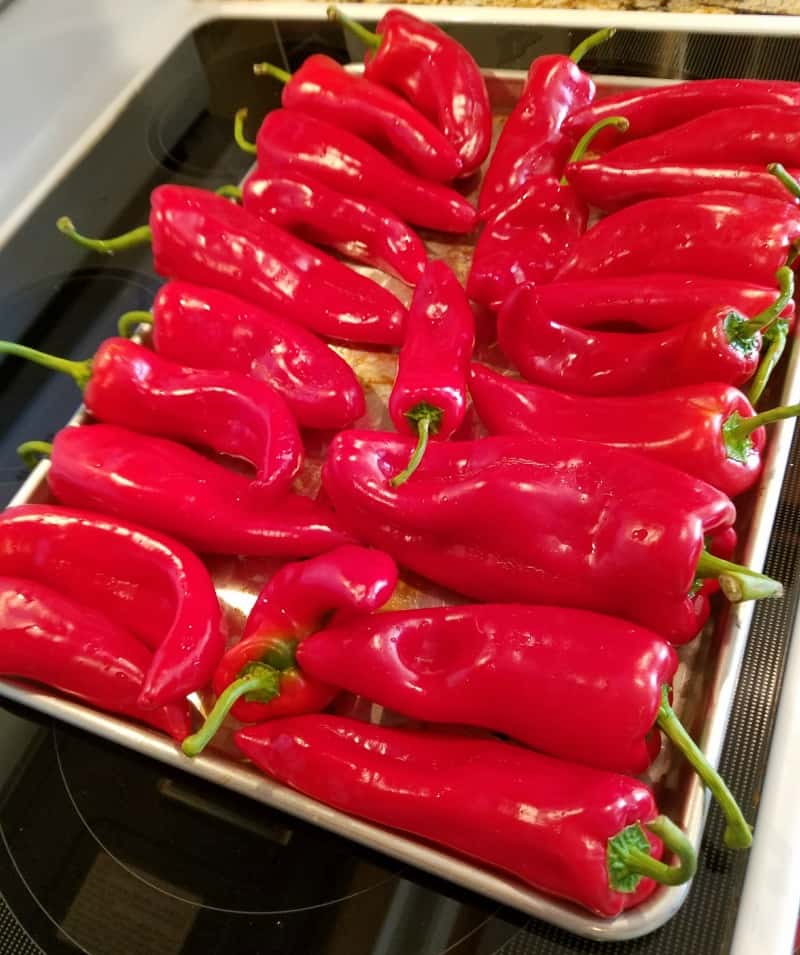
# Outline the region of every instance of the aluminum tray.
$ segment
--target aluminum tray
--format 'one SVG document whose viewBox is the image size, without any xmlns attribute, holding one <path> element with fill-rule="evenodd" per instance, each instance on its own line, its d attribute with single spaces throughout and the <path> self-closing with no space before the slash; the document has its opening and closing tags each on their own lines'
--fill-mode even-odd
<svg viewBox="0 0 800 955">
<path fill-rule="evenodd" d="M 172 741 L 151 729 L 92 709 L 21 681 L 0 680 L 0 692 L 3 696 L 315 824 L 574 933 L 598 940 L 623 940 L 642 936 L 660 927 L 681 907 L 690 886 L 659 890 L 641 906 L 610 921 L 595 917 L 572 905 L 545 896 L 512 879 L 412 839 L 341 813 L 269 780 L 241 760 L 224 732 L 211 751 L 195 759 L 186 758 Z M 714 630 L 680 650 L 681 664 L 675 683 L 675 708 L 715 766 L 718 762 L 753 611 L 753 603 L 719 610 L 714 620 Z M 773 426 L 767 449 L 765 467 L 758 488 L 739 502 L 740 560 L 756 569 L 762 569 L 789 453 L 794 423 L 790 420 Z M 709 800 L 698 780 L 682 759 L 674 759 L 667 744 L 648 774 L 662 808 L 681 824 L 699 850 Z M 234 639 L 259 589 L 278 562 L 215 557 L 208 560 Z M 392 354 L 338 348 L 360 376 L 367 395 L 366 427 L 389 427 L 386 406 L 396 363 Z M 408 575 L 403 578 L 391 605 L 395 608 L 430 605 L 459 599 Z M 515 71 L 486 71 L 487 81 L 499 124 L 521 89 L 525 74 Z M 468 242 L 436 239 L 428 242 L 431 253 L 446 258 L 462 278 L 470 262 Z M 800 401 L 800 350 L 796 344 L 783 364 L 781 404 Z M 48 461 L 38 465 L 10 504 L 50 501 L 46 480 Z M 310 448 L 309 461 L 300 478 L 302 488 L 311 491 L 317 486 L 323 447 Z M 601 95 L 623 87 L 653 85 L 654 81 L 598 76 Z M 408 301 L 409 290 L 369 269 L 358 269 L 390 287 Z M 379 709 L 354 700 L 357 711 L 375 720 L 385 716 Z M 80 426 L 87 418 L 81 407 L 70 423 Z M 490 348 L 481 356 L 498 363 L 500 357 Z M 205 702 L 197 698 L 196 705 L 202 712 Z"/>
</svg>

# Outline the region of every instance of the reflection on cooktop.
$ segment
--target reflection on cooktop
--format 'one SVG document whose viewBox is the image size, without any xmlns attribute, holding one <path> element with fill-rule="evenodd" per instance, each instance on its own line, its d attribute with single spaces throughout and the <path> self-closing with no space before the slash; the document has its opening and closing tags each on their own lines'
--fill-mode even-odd
<svg viewBox="0 0 800 955">
<path fill-rule="evenodd" d="M 93 955 L 148 953 L 266 952 L 303 953 L 373 952 L 388 955 L 472 955 L 498 953 L 525 925 L 522 916 L 498 916 L 495 905 L 425 878 L 355 844 L 237 796 L 164 769 L 157 764 L 63 726 L 38 726 L 3 714 L 11 737 L 24 738 L 26 747 L 11 786 L 3 787 L 0 832 L 10 865 L 3 865 L 0 888 L 19 916 L 19 898 L 38 909 L 33 922 L 45 930 L 38 939 L 48 953 L 68 944 Z"/>
</svg>

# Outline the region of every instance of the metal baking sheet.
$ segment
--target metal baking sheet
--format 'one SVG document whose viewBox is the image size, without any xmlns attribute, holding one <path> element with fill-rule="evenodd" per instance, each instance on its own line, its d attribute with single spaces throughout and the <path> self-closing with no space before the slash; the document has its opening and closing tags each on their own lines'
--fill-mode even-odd
<svg viewBox="0 0 800 955">
<path fill-rule="evenodd" d="M 273 782 L 241 761 L 224 731 L 212 750 L 191 761 L 172 741 L 150 729 L 92 709 L 21 681 L 1 680 L 0 691 L 4 696 L 301 818 L 577 934 L 599 940 L 624 940 L 650 933 L 665 923 L 680 907 L 690 887 L 662 888 L 640 907 L 613 920 L 599 919 L 572 905 L 545 896 L 512 879 L 402 835 L 353 818 Z M 715 629 L 680 650 L 681 664 L 675 683 L 675 707 L 714 765 L 718 762 L 754 607 L 753 603 L 723 609 L 715 616 Z M 777 424 L 770 435 L 764 471 L 758 489 L 740 500 L 740 560 L 759 570 L 763 564 L 791 443 L 793 421 Z M 709 803 L 701 784 L 682 759 L 673 759 L 667 744 L 648 774 L 662 809 L 682 824 L 698 849 Z M 237 638 L 255 595 L 279 562 L 217 556 L 208 560 L 226 615 L 232 639 Z M 367 397 L 367 414 L 361 424 L 370 427 L 390 427 L 386 406 L 394 375 L 395 357 L 390 353 L 337 348 L 359 374 Z M 462 600 L 410 575 L 404 575 L 390 606 L 395 609 Z M 521 88 L 525 75 L 515 71 L 492 71 L 486 76 L 499 127 Z M 432 254 L 447 259 L 463 280 L 469 264 L 470 243 L 462 238 L 435 238 L 427 243 Z M 45 481 L 49 463 L 40 463 L 10 505 L 51 500 Z M 799 401 L 798 365 L 800 353 L 794 345 L 782 376 L 781 404 Z M 301 490 L 316 491 L 324 446 L 309 447 L 309 460 L 299 479 Z M 599 89 L 607 94 L 622 86 L 651 85 L 654 81 L 598 76 Z M 410 290 L 379 273 L 359 268 L 408 300 Z M 391 716 L 358 700 L 351 704 L 365 718 L 382 719 Z M 478 356 L 495 364 L 503 363 L 495 349 L 488 345 Z M 71 423 L 80 426 L 87 418 L 81 408 Z M 204 699 L 194 700 L 199 710 L 204 710 Z"/>
</svg>

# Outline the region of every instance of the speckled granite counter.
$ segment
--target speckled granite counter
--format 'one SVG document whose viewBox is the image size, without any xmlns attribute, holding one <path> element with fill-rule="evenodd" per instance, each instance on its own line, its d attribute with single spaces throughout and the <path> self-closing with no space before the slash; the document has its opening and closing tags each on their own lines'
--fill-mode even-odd
<svg viewBox="0 0 800 955">
<path fill-rule="evenodd" d="M 719 14 L 761 14 L 784 15 L 800 14 L 800 0 L 725 0 L 713 3 L 702 3 L 695 0 L 470 0 L 470 6 L 561 9 L 582 10 L 611 10 Z M 424 0 L 428 3 L 446 6 L 460 6 L 460 0 Z M 405 0 L 392 0 L 401 5 Z M 322 0 L 327 3 L 331 0 Z"/>
</svg>

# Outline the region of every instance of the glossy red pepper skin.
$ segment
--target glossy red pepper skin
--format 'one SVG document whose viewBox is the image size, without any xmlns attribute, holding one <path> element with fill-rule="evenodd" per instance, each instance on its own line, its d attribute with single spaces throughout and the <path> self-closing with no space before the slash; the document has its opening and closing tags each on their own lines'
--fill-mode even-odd
<svg viewBox="0 0 800 955">
<path fill-rule="evenodd" d="M 633 778 L 564 762 L 504 742 L 439 733 L 424 733 L 372 725 L 321 713 L 239 729 L 234 738 L 241 751 L 269 776 L 344 812 L 427 839 L 504 871 L 544 892 L 570 900 L 608 918 L 642 902 L 656 888 L 653 881 L 644 878 L 633 892 L 626 895 L 609 888 L 606 860 L 606 842 L 629 824 L 651 820 L 658 812 L 650 789 Z M 648 835 L 653 856 L 659 858 L 663 847 L 655 837 Z"/>
<path fill-rule="evenodd" d="M 196 368 L 225 369 L 251 375 L 266 382 L 282 395 L 301 427 L 338 430 L 351 424 L 365 413 L 365 403 L 363 391 L 352 369 L 339 355 L 307 329 L 226 292 L 181 281 L 171 281 L 161 287 L 153 303 L 153 344 L 158 353 L 173 361 Z"/>
<path fill-rule="evenodd" d="M 531 299 L 549 319 L 579 328 L 587 328 L 622 325 L 652 331 L 656 331 L 699 319 L 723 302 L 732 309 L 747 315 L 757 315 L 777 300 L 779 293 L 774 284 L 770 287 L 701 275 L 674 273 L 650 273 L 645 275 L 596 277 L 591 280 L 571 282 L 553 282 L 539 285 Z M 790 301 L 780 316 L 792 322 L 795 314 L 795 303 Z"/>
<path fill-rule="evenodd" d="M 141 643 L 111 619 L 39 582 L 0 576 L 0 673 L 43 683 L 103 711 L 120 714 L 151 725 L 180 741 L 191 732 L 191 719 L 187 703 L 170 703 L 157 709 L 144 709 L 136 703 L 153 656 Z"/>
<path fill-rule="evenodd" d="M 609 212 L 651 198 L 681 195 L 714 190 L 724 190 L 764 196 L 779 200 L 797 202 L 765 166 L 738 164 L 730 162 L 717 164 L 672 162 L 617 164 L 611 161 L 612 152 L 597 160 L 568 164 L 565 175 L 578 194 L 591 206 Z M 796 178 L 800 173 L 800 169 L 794 168 L 788 171 Z"/>
<path fill-rule="evenodd" d="M 520 284 L 539 284 L 549 282 L 568 258 L 578 238 L 586 229 L 588 210 L 571 186 L 562 185 L 555 178 L 528 180 L 530 185 L 485 226 L 476 244 L 467 284 L 467 292 L 472 300 L 496 310 L 511 292 Z"/>
<path fill-rule="evenodd" d="M 795 82 L 740 79 L 714 79 L 687 82 L 664 86 L 632 90 L 598 100 L 568 116 L 564 123 L 565 133 L 577 138 L 602 119 L 609 116 L 622 115 L 629 121 L 629 128 L 624 134 L 613 130 L 604 131 L 595 142 L 596 146 L 630 140 L 673 128 L 694 118 L 721 109 L 759 105 L 777 105 L 791 110 L 800 106 L 800 84 Z"/>
<path fill-rule="evenodd" d="M 265 171 L 308 176 L 343 194 L 379 203 L 410 224 L 455 234 L 468 234 L 476 223 L 476 210 L 456 191 L 442 185 L 425 181 L 398 166 L 371 146 L 350 133 L 315 118 L 280 108 L 267 114 L 258 132 L 257 145 L 259 166 Z"/>
<path fill-rule="evenodd" d="M 303 444 L 295 421 L 284 399 L 266 383 L 238 372 L 223 370 L 201 370 L 177 364 L 145 347 L 124 338 L 110 338 L 103 342 L 92 361 L 91 376 L 84 392 L 84 401 L 89 412 L 100 421 L 143 433 L 204 446 L 218 452 L 244 458 L 256 468 L 256 476 L 251 486 L 262 496 L 276 497 L 286 492 L 300 469 L 303 459 Z"/>
<path fill-rule="evenodd" d="M 711 381 L 740 385 L 752 377 L 759 365 L 762 336 L 758 331 L 741 347 L 732 342 L 728 331 L 730 308 L 718 307 L 699 319 L 657 331 L 641 333 L 599 331 L 576 328 L 551 318 L 541 306 L 536 289 L 522 287 L 509 298 L 498 316 L 498 341 L 503 352 L 527 379 L 540 385 L 578 395 L 609 396 L 642 394 Z"/>
<path fill-rule="evenodd" d="M 375 31 L 382 38 L 377 50 L 367 50 L 365 57 L 365 76 L 370 80 L 399 92 L 436 125 L 455 148 L 462 164 L 460 175 L 467 176 L 477 170 L 488 154 L 491 143 L 492 120 L 487 88 L 479 66 L 465 48 L 437 26 L 400 9 L 390 9 L 379 21 Z"/>
<path fill-rule="evenodd" d="M 622 209 L 601 220 L 578 240 L 570 257 L 557 274 L 557 281 L 593 279 L 597 276 L 644 275 L 651 271 L 692 273 L 763 284 L 771 284 L 778 269 L 785 264 L 800 234 L 800 208 L 791 203 L 765 197 L 725 191 L 713 191 L 689 195 L 650 199 Z"/>
<path fill-rule="evenodd" d="M 349 546 L 339 548 L 323 556 L 301 563 L 292 563 L 281 568 L 265 586 L 249 614 L 242 639 L 225 653 L 213 676 L 214 689 L 218 696 L 252 664 L 267 657 L 278 641 L 301 642 L 332 619 L 347 621 L 358 615 L 371 613 L 389 600 L 397 583 L 397 567 L 388 555 L 362 547 Z M 240 698 L 231 710 L 234 716 L 246 723 L 323 709 L 332 701 L 339 689 L 309 677 L 301 671 L 292 674 L 287 690 L 268 702 L 255 702 Z"/>
<path fill-rule="evenodd" d="M 401 342 L 406 310 L 395 296 L 379 285 L 279 228 L 256 218 L 226 198 L 187 186 L 162 185 L 152 191 L 150 222 L 155 268 L 163 276 L 210 286 L 236 295 L 328 337 L 352 342 L 393 345 Z"/>
<path fill-rule="evenodd" d="M 473 314 L 463 289 L 449 266 L 443 260 L 431 260 L 416 288 L 409 312 L 406 337 L 399 354 L 398 370 L 389 401 L 390 416 L 398 432 L 416 435 L 415 416 L 422 406 L 432 407 L 440 412 L 435 429 L 430 430 L 432 437 L 444 440 L 452 436 L 461 424 L 466 411 L 469 365 L 475 343 L 475 323 Z"/>
<path fill-rule="evenodd" d="M 449 182 L 461 173 L 462 163 L 454 147 L 434 124 L 406 100 L 383 85 L 350 72 L 330 57 L 317 53 L 307 58 L 283 89 L 282 104 L 285 108 L 310 115 L 350 132 L 371 144 L 424 179 L 439 182 Z"/>
<path fill-rule="evenodd" d="M 154 709 L 180 699 L 206 685 L 224 649 L 221 610 L 209 573 L 198 557 L 177 541 L 143 527 L 82 510 L 40 505 L 22 505 L 0 513 L 0 573 L 51 585 L 56 571 L 59 593 L 107 616 L 155 650 L 137 701 L 141 707 Z"/>
<path fill-rule="evenodd" d="M 727 384 L 705 383 L 629 397 L 585 397 L 561 392 L 507 377 L 474 362 L 471 369 L 470 391 L 477 414 L 491 434 L 550 434 L 585 440 L 644 454 L 705 481 L 733 498 L 755 484 L 762 470 L 761 456 L 766 438 L 764 427 L 756 429 L 751 436 L 750 450 L 744 461 L 732 459 L 727 450 L 722 429 L 725 422 L 735 413 L 745 419 L 756 413 L 743 393 Z"/>
<path fill-rule="evenodd" d="M 108 425 L 64 428 L 54 438 L 48 484 L 58 500 L 72 507 L 86 506 L 106 514 L 141 523 L 179 539 L 201 553 L 297 558 L 322 553 L 349 540 L 349 536 L 330 510 L 308 498 L 288 492 L 268 505 L 248 498 L 248 479 L 179 444 Z"/>
<path fill-rule="evenodd" d="M 617 165 L 669 163 L 676 164 L 712 163 L 751 164 L 762 168 L 771 162 L 794 167 L 800 165 L 800 130 L 797 123 L 797 106 L 754 105 L 717 110 L 661 132 L 620 145 L 604 155 L 604 160 Z"/>
<path fill-rule="evenodd" d="M 508 206 L 517 194 L 537 182 L 547 178 L 559 179 L 577 138 L 563 135 L 562 126 L 570 113 L 592 103 L 596 92 L 594 82 L 568 55 L 549 55 L 536 58 L 529 68 L 525 85 L 518 101 L 503 127 L 481 186 L 478 208 L 482 219 Z"/>
<path fill-rule="evenodd" d="M 388 434 L 352 431 L 340 433 L 331 444 L 323 471 L 323 486 L 338 516 L 358 538 L 383 549 L 404 566 L 462 594 L 484 601 L 541 603 L 590 610 L 623 618 L 655 630 L 675 644 L 693 638 L 709 616 L 704 596 L 688 597 L 705 535 L 713 536 L 734 523 L 735 509 L 729 498 L 705 483 L 655 461 L 617 449 L 570 439 L 545 436 L 507 436 L 431 445 L 412 482 L 393 488 L 385 479 L 405 465 L 412 441 Z"/>
<path fill-rule="evenodd" d="M 417 721 L 481 727 L 503 734 L 547 754 L 598 768 L 637 774 L 644 771 L 660 749 L 658 730 L 647 739 L 656 724 L 663 686 L 671 683 L 679 661 L 673 648 L 656 634 L 612 617 L 554 607 L 505 604 L 483 604 L 382 613 L 318 632 L 302 643 L 296 652 L 300 666 L 314 678 L 361 696 Z M 587 732 L 588 727 L 602 728 L 601 732 Z"/>
<path fill-rule="evenodd" d="M 294 173 L 286 175 L 257 170 L 246 179 L 243 189 L 243 206 L 259 218 L 267 220 L 307 241 L 329 246 L 346 257 L 375 267 L 399 278 L 410 285 L 415 285 L 424 269 L 427 258 L 423 241 L 398 217 L 376 202 L 346 196 L 309 177 Z"/>
</svg>

